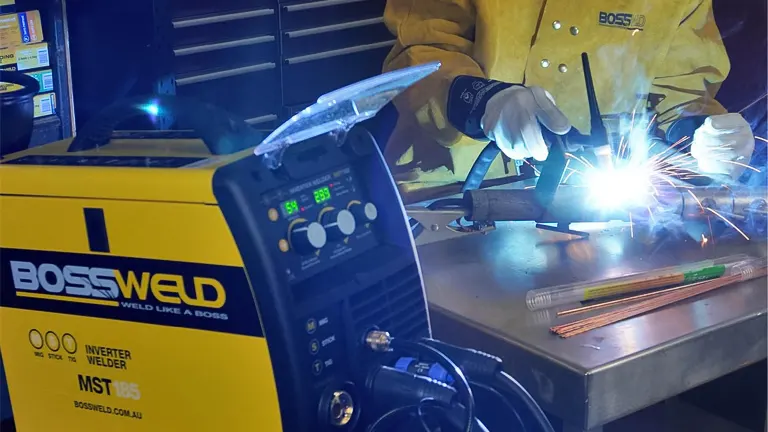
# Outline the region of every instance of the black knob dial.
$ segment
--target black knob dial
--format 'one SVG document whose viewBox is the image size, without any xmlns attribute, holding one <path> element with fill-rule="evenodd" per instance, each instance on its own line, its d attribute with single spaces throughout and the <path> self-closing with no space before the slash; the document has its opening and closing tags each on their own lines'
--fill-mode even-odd
<svg viewBox="0 0 768 432">
<path fill-rule="evenodd" d="M 321 222 L 331 240 L 338 240 L 354 233 L 356 226 L 356 219 L 350 211 L 342 209 L 343 210 L 329 210 L 323 213 L 321 218 Z"/>
<path fill-rule="evenodd" d="M 290 229 L 289 235 L 291 246 L 297 253 L 304 255 L 308 255 L 325 246 L 327 239 L 326 232 L 322 225 L 316 222 L 297 222 Z"/>
<path fill-rule="evenodd" d="M 375 221 L 377 219 L 378 213 L 377 207 L 372 203 L 354 203 L 349 206 L 349 210 L 354 215 L 356 222 L 363 224 Z"/>
</svg>

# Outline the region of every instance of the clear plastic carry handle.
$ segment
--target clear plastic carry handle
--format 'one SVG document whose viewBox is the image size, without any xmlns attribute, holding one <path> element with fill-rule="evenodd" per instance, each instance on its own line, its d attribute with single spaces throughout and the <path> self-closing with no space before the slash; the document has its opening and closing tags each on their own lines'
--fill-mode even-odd
<svg viewBox="0 0 768 432">
<path fill-rule="evenodd" d="M 339 133 L 341 137 L 356 124 L 372 117 L 391 100 L 411 85 L 438 70 L 441 65 L 437 62 L 415 66 L 390 72 L 358 82 L 326 94 L 318 98 L 317 102 L 298 113 L 279 127 L 254 149 L 255 156 L 264 155 L 264 161 L 273 169 L 281 166 L 284 150 L 293 144 L 327 133 Z"/>
</svg>

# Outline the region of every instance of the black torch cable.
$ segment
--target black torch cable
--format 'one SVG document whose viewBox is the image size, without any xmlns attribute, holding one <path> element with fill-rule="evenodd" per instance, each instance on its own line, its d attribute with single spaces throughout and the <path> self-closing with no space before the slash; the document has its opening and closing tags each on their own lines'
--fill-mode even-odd
<svg viewBox="0 0 768 432">
<path fill-rule="evenodd" d="M 367 428 L 367 432 L 378 432 L 378 429 L 384 427 L 387 422 L 393 421 L 399 417 L 412 417 L 416 416 L 425 432 L 433 432 L 427 423 L 426 418 L 427 416 L 426 409 L 433 409 L 438 411 L 445 415 L 446 410 L 451 409 L 442 405 L 433 399 L 428 398 L 423 400 L 417 405 L 410 405 L 398 407 L 391 410 L 381 416 L 372 424 Z"/>
<path fill-rule="evenodd" d="M 410 341 L 398 338 L 393 338 L 391 345 L 394 350 L 400 349 L 432 358 L 450 374 L 455 379 L 453 385 L 461 398 L 460 402 L 465 408 L 465 418 L 464 425 L 462 429 L 465 432 L 472 432 L 472 428 L 475 415 L 475 404 L 473 394 L 467 379 L 462 370 L 448 357 L 439 350 L 423 343 Z"/>
<path fill-rule="evenodd" d="M 512 413 L 520 427 L 519 432 L 527 432 L 525 424 L 519 414 L 510 400 L 499 392 L 499 391 L 492 387 L 479 382 L 470 381 L 471 385 L 475 387 L 480 388 L 492 394 L 501 400 L 505 407 Z"/>
<path fill-rule="evenodd" d="M 454 414 L 457 408 L 463 409 L 463 407 L 449 407 L 439 402 L 425 398 L 417 407 L 422 426 L 429 432 L 433 432 L 425 422 L 427 410 L 431 410 L 442 415 L 442 420 L 446 421 L 451 426 L 456 427 L 455 416 Z M 473 418 L 473 432 L 489 432 L 489 431 L 479 418 Z M 445 428 L 441 428 L 438 430 L 446 430 Z"/>
<path fill-rule="evenodd" d="M 494 385 L 500 392 L 514 395 L 518 397 L 522 400 L 537 422 L 540 426 L 543 432 L 555 432 L 551 424 L 541 408 L 523 386 L 515 379 L 503 371 L 498 371 L 495 376 Z"/>
<path fill-rule="evenodd" d="M 501 152 L 495 141 L 492 141 L 487 144 L 473 164 L 470 170 L 462 188 L 462 193 L 467 192 L 465 191 L 479 189 L 493 162 L 500 153 Z"/>
<path fill-rule="evenodd" d="M 407 406 L 402 406 L 391 410 L 386 413 L 380 417 L 372 424 L 367 428 L 367 432 L 378 432 L 379 428 L 383 427 L 386 422 L 391 421 L 396 418 L 406 415 L 411 415 L 416 411 L 416 406 L 412 405 Z"/>
<path fill-rule="evenodd" d="M 432 432 L 432 430 L 428 424 L 426 418 L 427 418 L 425 410 L 427 408 L 442 409 L 443 407 L 433 399 L 428 398 L 421 401 L 417 408 L 418 418 L 420 422 L 423 429 L 427 432 Z"/>
</svg>

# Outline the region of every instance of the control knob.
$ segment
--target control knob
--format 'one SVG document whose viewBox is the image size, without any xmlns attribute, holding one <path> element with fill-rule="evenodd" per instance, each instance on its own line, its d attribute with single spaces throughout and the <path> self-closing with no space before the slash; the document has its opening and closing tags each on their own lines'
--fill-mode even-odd
<svg viewBox="0 0 768 432">
<path fill-rule="evenodd" d="M 327 239 L 326 231 L 322 225 L 316 222 L 301 221 L 292 225 L 290 229 L 289 235 L 291 247 L 300 254 L 304 255 L 308 255 L 325 246 Z"/>
<path fill-rule="evenodd" d="M 321 222 L 331 240 L 338 240 L 353 234 L 356 228 L 356 221 L 354 216 L 348 209 L 336 210 L 328 209 L 321 215 Z"/>
<path fill-rule="evenodd" d="M 372 203 L 368 202 L 368 203 L 353 202 L 349 207 L 349 211 L 353 214 L 357 222 L 363 224 L 375 221 L 378 215 L 378 211 L 376 206 Z"/>
</svg>

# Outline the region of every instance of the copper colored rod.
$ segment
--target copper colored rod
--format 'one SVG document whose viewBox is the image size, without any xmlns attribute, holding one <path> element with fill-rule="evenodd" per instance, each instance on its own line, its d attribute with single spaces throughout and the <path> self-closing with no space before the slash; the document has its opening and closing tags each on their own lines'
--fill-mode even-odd
<svg viewBox="0 0 768 432">
<path fill-rule="evenodd" d="M 560 317 L 583 313 L 612 306 L 641 300 L 661 295 L 667 293 L 687 288 L 691 285 L 684 285 L 667 289 L 619 299 L 571 309 L 558 312 L 556 316 Z"/>
<path fill-rule="evenodd" d="M 650 311 L 664 307 L 675 302 L 696 296 L 721 287 L 741 280 L 740 276 L 734 276 L 708 282 L 696 287 L 692 287 L 687 290 L 669 294 L 655 298 L 610 314 L 604 314 L 604 316 L 599 316 L 578 325 L 557 330 L 557 333 L 564 338 L 570 337 L 632 317 L 640 315 Z"/>
<path fill-rule="evenodd" d="M 686 286 L 684 290 L 651 299 L 640 303 L 592 317 L 583 319 L 569 324 L 553 327 L 553 331 L 563 337 L 567 337 L 623 320 L 667 305 L 680 300 L 698 295 L 709 290 L 720 287 L 732 282 L 739 281 L 739 276 L 734 277 L 728 277 L 696 284 L 696 286 Z"/>
<path fill-rule="evenodd" d="M 591 317 L 581 319 L 573 322 L 552 327 L 553 330 L 562 331 L 578 328 L 588 325 L 597 320 L 609 318 L 615 315 L 625 313 L 626 311 L 630 311 L 642 306 L 654 300 L 658 300 L 659 295 L 641 303 L 630 305 L 625 308 L 618 309 Z M 692 290 L 697 288 L 704 284 L 714 282 L 711 280 L 707 281 L 698 282 L 678 287 L 676 291 Z M 665 293 L 668 295 L 671 293 Z"/>
<path fill-rule="evenodd" d="M 688 285 L 681 287 L 674 291 L 661 294 L 649 299 L 630 306 L 567 324 L 552 327 L 551 331 L 564 338 L 573 336 L 636 316 L 667 306 L 673 303 L 705 293 L 742 280 L 741 275 L 735 275 Z M 750 280 L 768 274 L 767 268 L 760 268 L 750 275 Z"/>
<path fill-rule="evenodd" d="M 641 308 L 635 308 L 626 310 L 619 314 L 607 317 L 603 317 L 587 322 L 582 325 L 562 329 L 558 329 L 557 333 L 562 337 L 570 337 L 579 334 L 614 323 L 663 307 L 688 297 L 681 297 L 658 302 L 650 303 Z M 691 297 L 698 295 L 706 291 L 705 287 L 698 287 L 688 291 Z"/>
</svg>

